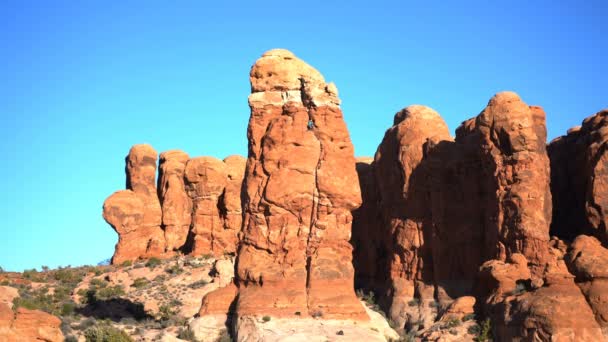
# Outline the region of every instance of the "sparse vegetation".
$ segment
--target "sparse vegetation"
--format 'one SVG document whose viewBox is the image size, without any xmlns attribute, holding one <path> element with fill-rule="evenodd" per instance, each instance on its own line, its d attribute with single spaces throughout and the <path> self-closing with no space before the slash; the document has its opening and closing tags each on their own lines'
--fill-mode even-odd
<svg viewBox="0 0 608 342">
<path fill-rule="evenodd" d="M 208 281 L 204 280 L 200 280 L 190 284 L 189 287 L 193 289 L 196 289 L 201 288 L 207 285 L 208 283 Z"/>
<path fill-rule="evenodd" d="M 319 318 L 323 316 L 323 312 L 319 310 L 315 310 L 317 311 L 313 311 L 311 315 L 314 318 Z"/>
<path fill-rule="evenodd" d="M 458 318 L 450 318 L 447 322 L 446 321 L 445 328 L 453 328 L 461 325 L 462 323 L 460 319 Z"/>
<path fill-rule="evenodd" d="M 475 319 L 475 315 L 474 313 L 470 313 L 472 314 L 465 315 L 462 320 L 464 321 L 462 322 L 470 321 L 468 320 L 473 320 Z"/>
<path fill-rule="evenodd" d="M 408 302 L 408 305 L 411 307 L 415 306 L 419 306 L 420 302 L 421 301 L 417 298 L 414 298 Z"/>
<path fill-rule="evenodd" d="M 136 278 L 131 286 L 137 288 L 142 288 L 149 284 L 150 283 L 148 279 L 139 277 L 141 278 Z"/>
<path fill-rule="evenodd" d="M 125 293 L 123 287 L 120 285 L 116 285 L 114 286 L 110 286 L 98 289 L 94 294 L 95 299 L 99 301 L 104 300 L 110 300 L 124 295 Z"/>
<path fill-rule="evenodd" d="M 87 342 L 134 342 L 128 334 L 121 330 L 106 324 L 101 325 L 97 325 L 89 328 L 85 331 L 84 335 Z"/>
<path fill-rule="evenodd" d="M 133 262 L 131 260 L 128 260 L 124 261 L 121 265 L 121 267 L 128 267 L 132 266 Z"/>
<path fill-rule="evenodd" d="M 155 257 L 149 258 L 145 265 L 146 267 L 150 268 L 154 268 L 160 265 L 161 264 L 161 260 Z"/>
<path fill-rule="evenodd" d="M 478 342 L 485 342 L 492 341 L 492 334 L 491 321 L 488 317 L 480 325 L 476 324 L 469 327 L 467 331 L 469 334 L 477 336 L 473 339 Z"/>
<path fill-rule="evenodd" d="M 167 268 L 165 271 L 170 274 L 175 275 L 177 275 L 183 273 L 183 269 L 178 265 L 177 264 Z"/>
<path fill-rule="evenodd" d="M 265 323 L 270 321 L 271 319 L 271 317 L 266 315 L 267 316 L 263 316 L 262 321 Z"/>
<path fill-rule="evenodd" d="M 180 328 L 180 329 L 177 336 L 180 339 L 193 342 L 197 342 L 198 341 L 193 331 L 188 328 Z"/>
</svg>

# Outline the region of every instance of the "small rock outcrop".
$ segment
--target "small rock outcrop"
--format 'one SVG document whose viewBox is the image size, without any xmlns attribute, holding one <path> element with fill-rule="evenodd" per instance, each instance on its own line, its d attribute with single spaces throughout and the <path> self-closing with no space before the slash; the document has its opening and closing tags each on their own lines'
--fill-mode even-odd
<svg viewBox="0 0 608 342">
<path fill-rule="evenodd" d="M 280 317 L 309 317 L 369 319 L 355 295 L 353 284 L 352 248 L 349 242 L 351 233 L 352 211 L 361 205 L 361 195 L 356 172 L 353 148 L 341 110 L 335 85 L 326 83 L 320 73 L 286 50 L 272 50 L 265 53 L 251 69 L 250 77 L 252 92 L 249 98 L 251 113 L 248 130 L 249 153 L 245 175 L 243 238 L 238 252 L 236 282 L 238 289 L 236 312 L 239 317 L 265 315 Z"/>
<path fill-rule="evenodd" d="M 104 203 L 103 216 L 119 235 L 119 240 L 112 260 L 112 264 L 119 264 L 125 261 L 141 258 L 159 257 L 163 258 L 172 256 L 177 252 L 196 256 L 210 254 L 221 256 L 225 254 L 235 254 L 242 220 L 241 199 L 240 195 L 245 165 L 245 158 L 238 156 L 231 156 L 222 161 L 212 157 L 191 158 L 184 152 L 177 150 L 163 152 L 160 156 L 158 182 L 158 190 L 155 185 L 157 154 L 150 145 L 133 145 L 127 159 L 127 190 L 121 190 L 111 195 Z"/>
<path fill-rule="evenodd" d="M 35 341 L 58 342 L 64 341 L 64 336 L 60 329 L 61 321 L 59 318 L 44 312 L 37 310 L 30 310 L 23 308 L 18 308 L 15 313 L 8 305 L 2 303 L 0 306 L 0 341 L 12 342 L 23 341 Z"/>
<path fill-rule="evenodd" d="M 603 110 L 585 119 L 581 126 L 575 127 L 569 130 L 567 135 L 555 139 L 549 144 L 548 149 L 551 162 L 551 186 L 553 194 L 553 220 L 550 233 L 572 242 L 580 233 L 595 236 L 602 242 L 604 246 L 608 246 L 608 154 L 606 150 L 608 139 L 608 110 Z"/>
</svg>

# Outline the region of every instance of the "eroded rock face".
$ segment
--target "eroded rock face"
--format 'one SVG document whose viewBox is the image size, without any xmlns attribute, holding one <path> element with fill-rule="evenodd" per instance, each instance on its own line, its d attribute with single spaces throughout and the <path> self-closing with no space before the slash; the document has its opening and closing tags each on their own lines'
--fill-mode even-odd
<svg viewBox="0 0 608 342">
<path fill-rule="evenodd" d="M 608 249 L 604 248 L 596 238 L 584 235 L 579 235 L 569 247 L 565 259 L 569 269 L 576 277 L 575 280 L 585 296 L 595 316 L 596 320 L 604 330 L 608 337 Z"/>
<path fill-rule="evenodd" d="M 186 192 L 184 181 L 184 175 L 186 164 L 190 157 L 184 152 L 177 150 L 172 150 L 161 153 L 159 165 L 158 193 L 162 209 L 162 221 L 167 251 L 175 251 L 183 248 L 186 242 L 191 223 L 192 213 L 192 201 Z"/>
<path fill-rule="evenodd" d="M 116 264 L 140 258 L 161 257 L 169 257 L 178 252 L 189 255 L 199 255 L 213 254 L 218 257 L 227 254 L 235 254 L 242 222 L 241 189 L 245 166 L 245 158 L 238 156 L 231 156 L 222 161 L 212 157 L 201 157 L 190 159 L 185 152 L 174 150 L 163 152 L 160 157 L 158 181 L 158 192 L 155 185 L 156 171 L 156 153 L 150 145 L 134 145 L 127 158 L 127 189 L 116 192 L 105 201 L 103 214 L 105 219 L 119 233 L 119 240 L 112 262 Z"/>
<path fill-rule="evenodd" d="M 165 237 L 161 228 L 162 218 L 162 212 L 155 185 L 157 152 L 148 144 L 134 145 L 126 158 L 127 190 L 117 192 L 112 195 L 104 202 L 103 211 L 103 217 L 114 229 L 119 234 L 119 240 L 112 260 L 114 264 L 143 257 L 159 256 L 165 252 Z"/>
<path fill-rule="evenodd" d="M 536 286 L 542 284 L 549 254 L 549 225 L 551 218 L 551 195 L 549 189 L 549 163 L 545 147 L 546 133 L 544 112 L 538 107 L 526 105 L 514 92 L 504 92 L 494 96 L 478 116 L 465 122 L 459 127 L 455 140 L 450 137 L 446 124 L 436 112 L 425 106 L 411 106 L 396 114 L 393 126 L 386 133 L 372 164 L 373 182 L 366 178 L 370 172 L 365 166 L 360 174 L 361 184 L 370 184 L 373 189 L 364 193 L 373 203 L 364 203 L 362 208 L 371 208 L 357 217 L 355 237 L 372 235 L 368 238 L 358 238 L 357 242 L 367 245 L 357 247 L 356 251 L 364 251 L 360 256 L 355 252 L 355 265 L 363 265 L 364 279 L 373 279 L 371 286 L 365 286 L 381 294 L 388 314 L 400 326 L 408 326 L 413 322 L 432 320 L 437 313 L 424 305 L 413 306 L 406 304 L 414 299 L 420 302 L 436 301 L 444 308 L 457 298 L 473 294 L 475 282 L 481 265 L 490 260 L 505 261 L 515 254 L 522 254 Z M 376 269 L 363 261 L 368 250 L 376 257 Z"/>
<path fill-rule="evenodd" d="M 581 292 L 574 282 L 574 277 L 567 270 L 564 261 L 556 258 L 549 261 L 550 266 L 546 269 L 544 286 L 536 289 L 531 287 L 532 277 L 530 270 L 526 267 L 527 261 L 523 255 L 513 254 L 507 263 L 495 260 L 484 263 L 480 273 L 480 286 L 485 288 L 488 292 L 486 296 L 485 307 L 486 313 L 492 320 L 494 337 L 498 340 L 505 341 L 521 339 L 528 341 L 600 341 L 604 339 L 599 325 L 594 319 L 593 313 Z"/>
<path fill-rule="evenodd" d="M 18 308 L 15 313 L 7 304 L 0 303 L 0 341 L 5 341 L 10 342 L 15 341 L 36 341 L 59 342 L 64 341 L 64 336 L 60 328 L 61 320 L 53 315 L 37 310 L 30 310 L 23 308 Z"/>
<path fill-rule="evenodd" d="M 245 175 L 245 215 L 242 244 L 239 252 L 236 277 L 239 288 L 237 315 L 305 316 L 368 319 L 355 295 L 353 285 L 352 248 L 349 242 L 351 233 L 352 211 L 361 205 L 361 195 L 356 172 L 352 145 L 339 105 L 336 87 L 332 84 L 326 84 L 321 74 L 286 50 L 271 50 L 263 55 L 252 67 L 250 77 L 253 92 L 249 98 L 251 113 L 248 130 L 249 154 Z"/>
<path fill-rule="evenodd" d="M 606 150 L 606 143 L 608 139 L 608 110 L 603 110 L 590 117 L 586 118 L 581 126 L 570 129 L 567 135 L 554 139 L 550 144 L 548 149 L 551 160 L 551 184 L 553 195 L 553 222 L 551 228 L 551 233 L 567 240 L 571 241 L 580 234 L 592 235 L 598 238 L 604 245 L 608 246 L 608 154 Z"/>
</svg>

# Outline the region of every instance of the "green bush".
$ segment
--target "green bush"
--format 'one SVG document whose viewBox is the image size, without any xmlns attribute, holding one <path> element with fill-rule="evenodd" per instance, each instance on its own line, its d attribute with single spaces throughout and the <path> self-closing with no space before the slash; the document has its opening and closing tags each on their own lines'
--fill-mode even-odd
<svg viewBox="0 0 608 342">
<path fill-rule="evenodd" d="M 204 280 L 200 280 L 190 284 L 189 287 L 193 289 L 197 289 L 206 286 L 208 283 L 208 281 Z"/>
<path fill-rule="evenodd" d="M 227 330 L 226 329 L 222 329 L 220 337 L 217 340 L 217 342 L 232 342 L 232 339 L 229 334 Z"/>
<path fill-rule="evenodd" d="M 146 262 L 145 266 L 150 268 L 154 268 L 161 264 L 161 260 L 155 257 L 152 257 Z"/>
<path fill-rule="evenodd" d="M 76 307 L 75 303 L 71 302 L 67 302 L 62 305 L 61 312 L 61 316 L 69 316 L 73 315 Z"/>
<path fill-rule="evenodd" d="M 99 288 L 105 288 L 109 283 L 106 281 L 102 279 L 98 278 L 94 278 L 90 280 L 90 285 Z"/>
<path fill-rule="evenodd" d="M 110 300 L 125 295 L 124 288 L 120 285 L 116 285 L 114 286 L 110 286 L 96 290 L 94 295 L 96 300 L 101 301 Z"/>
<path fill-rule="evenodd" d="M 264 315 L 262 319 L 264 323 L 269 322 L 271 319 L 271 317 L 266 315 L 265 317 Z"/>
<path fill-rule="evenodd" d="M 128 267 L 132 266 L 133 262 L 131 260 L 127 260 L 125 261 L 120 265 L 123 267 Z"/>
<path fill-rule="evenodd" d="M 165 270 L 166 272 L 173 275 L 177 275 L 183 273 L 183 269 L 178 265 L 174 265 L 170 267 L 169 267 Z"/>
<path fill-rule="evenodd" d="M 194 332 L 189 329 L 180 328 L 179 332 L 177 336 L 180 339 L 193 342 L 196 342 L 197 340 L 195 336 Z"/>
<path fill-rule="evenodd" d="M 131 286 L 136 288 L 140 288 L 144 287 L 149 284 L 149 283 L 148 279 L 144 278 L 136 278 Z"/>
<path fill-rule="evenodd" d="M 462 323 L 460 319 L 458 318 L 452 318 L 448 320 L 446 324 L 446 328 L 453 328 L 461 325 Z"/>
<path fill-rule="evenodd" d="M 84 334 L 87 342 L 134 342 L 129 335 L 123 331 L 113 327 L 109 325 L 96 325 L 98 326 L 91 327 L 86 330 Z"/>
<path fill-rule="evenodd" d="M 475 341 L 482 342 L 492 341 L 493 339 L 491 323 L 491 319 L 487 318 L 481 324 L 479 333 L 476 338 Z"/>
<path fill-rule="evenodd" d="M 469 314 L 468 314 L 464 316 L 462 320 L 465 322 L 470 320 L 474 320 L 475 318 L 475 314 L 473 313 Z"/>
<path fill-rule="evenodd" d="M 64 284 L 72 284 L 74 285 L 80 283 L 84 277 L 85 274 L 82 270 L 66 267 L 64 268 L 60 268 L 52 272 L 55 280 L 59 281 Z"/>
</svg>

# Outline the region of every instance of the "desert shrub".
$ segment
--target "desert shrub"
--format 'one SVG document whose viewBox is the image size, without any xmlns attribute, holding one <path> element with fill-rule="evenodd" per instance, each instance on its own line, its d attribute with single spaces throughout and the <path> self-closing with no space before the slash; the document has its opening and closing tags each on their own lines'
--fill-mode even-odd
<svg viewBox="0 0 608 342">
<path fill-rule="evenodd" d="M 89 328 L 85 331 L 84 335 L 87 342 L 134 342 L 129 335 L 123 331 L 113 327 L 109 325 L 98 325 Z"/>
<path fill-rule="evenodd" d="M 23 274 L 23 278 L 27 279 L 34 282 L 46 282 L 46 279 L 35 269 L 30 269 L 28 270 L 24 270 Z"/>
<path fill-rule="evenodd" d="M 440 303 L 435 300 L 433 300 L 429 302 L 429 307 L 433 308 L 437 308 L 441 305 L 438 304 Z"/>
<path fill-rule="evenodd" d="M 0 273 L 4 273 L 4 269 L 0 266 Z"/>
<path fill-rule="evenodd" d="M 69 316 L 73 315 L 76 307 L 75 303 L 71 302 L 66 302 L 68 303 L 64 303 L 61 308 L 61 316 Z"/>
<path fill-rule="evenodd" d="M 473 313 L 469 314 L 468 314 L 464 316 L 462 320 L 465 322 L 470 320 L 474 320 L 475 318 L 475 314 Z"/>
<path fill-rule="evenodd" d="M 213 258 L 214 257 L 213 254 L 204 254 L 200 257 L 204 260 L 208 260 Z"/>
<path fill-rule="evenodd" d="M 145 266 L 150 268 L 154 268 L 160 265 L 161 264 L 161 260 L 155 257 L 151 257 L 146 263 Z"/>
<path fill-rule="evenodd" d="M 187 328 L 186 329 L 182 328 L 180 328 L 180 329 L 177 336 L 180 339 L 188 341 L 195 342 L 197 341 L 196 337 L 193 331 Z"/>
<path fill-rule="evenodd" d="M 77 337 L 76 337 L 72 335 L 69 335 L 65 337 L 64 342 L 78 342 L 78 341 Z"/>
<path fill-rule="evenodd" d="M 271 317 L 266 315 L 267 316 L 263 316 L 262 320 L 264 321 L 262 322 L 266 322 L 265 323 L 270 321 L 271 319 Z"/>
<path fill-rule="evenodd" d="M 144 278 L 139 278 L 135 279 L 132 285 L 132 287 L 139 288 L 141 288 L 149 284 L 149 283 L 148 279 Z"/>
<path fill-rule="evenodd" d="M 92 278 L 90 282 L 90 286 L 93 286 L 99 288 L 105 288 L 109 283 L 106 281 L 102 279 L 98 278 Z"/>
<path fill-rule="evenodd" d="M 8 279 L 4 279 L 6 280 L 2 280 L 0 283 L 0 286 L 6 286 L 10 284 L 10 281 Z"/>
<path fill-rule="evenodd" d="M 132 266 L 133 262 L 131 260 L 127 260 L 125 261 L 120 265 L 123 267 L 128 267 Z"/>
<path fill-rule="evenodd" d="M 311 312 L 311 316 L 314 318 L 319 318 L 323 316 L 323 312 L 319 310 L 318 310 Z"/>
<path fill-rule="evenodd" d="M 193 289 L 197 289 L 206 286 L 208 283 L 208 281 L 204 280 L 200 280 L 190 284 L 189 287 Z"/>
<path fill-rule="evenodd" d="M 481 323 L 480 330 L 476 337 L 475 341 L 481 342 L 492 341 L 493 338 L 492 333 L 491 320 L 488 318 Z"/>
<path fill-rule="evenodd" d="M 175 275 L 177 275 L 183 273 L 183 269 L 178 265 L 177 264 L 167 268 L 165 271 L 170 274 Z"/>
<path fill-rule="evenodd" d="M 448 328 L 453 328 L 461 325 L 462 323 L 460 319 L 458 318 L 451 318 L 446 322 L 445 327 Z"/>
<path fill-rule="evenodd" d="M 120 285 L 116 285 L 114 286 L 110 286 L 96 290 L 94 295 L 96 300 L 101 301 L 106 300 L 110 300 L 124 295 L 125 293 L 123 287 Z"/>
<path fill-rule="evenodd" d="M 81 330 L 82 331 L 94 326 L 98 323 L 97 322 L 95 318 L 93 318 L 91 317 L 84 320 L 74 328 L 77 330 Z"/>
<path fill-rule="evenodd" d="M 84 277 L 84 273 L 80 270 L 67 267 L 63 268 L 60 268 L 52 272 L 53 274 L 53 278 L 63 284 L 77 284 L 82 281 Z"/>
</svg>

